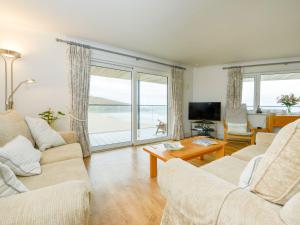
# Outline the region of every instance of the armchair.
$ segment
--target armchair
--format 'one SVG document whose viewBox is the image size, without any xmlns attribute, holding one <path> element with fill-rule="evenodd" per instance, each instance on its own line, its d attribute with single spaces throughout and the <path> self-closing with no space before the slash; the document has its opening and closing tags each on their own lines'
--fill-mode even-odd
<svg viewBox="0 0 300 225">
<path fill-rule="evenodd" d="M 245 104 L 242 104 L 240 108 L 227 108 L 224 123 L 224 140 L 231 139 L 235 139 L 246 140 L 250 142 L 252 144 L 254 144 L 255 140 L 255 131 L 251 126 L 251 125 L 248 121 L 247 108 Z"/>
</svg>

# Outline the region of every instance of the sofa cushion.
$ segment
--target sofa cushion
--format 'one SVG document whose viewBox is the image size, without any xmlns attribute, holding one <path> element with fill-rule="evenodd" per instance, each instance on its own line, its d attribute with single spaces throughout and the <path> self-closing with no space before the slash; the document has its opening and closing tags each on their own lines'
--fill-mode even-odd
<svg viewBox="0 0 300 225">
<path fill-rule="evenodd" d="M 33 137 L 40 151 L 43 151 L 52 147 L 54 147 L 66 144 L 66 143 L 63 138 L 59 135 L 59 133 L 52 129 L 46 121 L 40 118 L 26 117 L 25 119 Z"/>
<path fill-rule="evenodd" d="M 231 156 L 238 159 L 246 161 L 250 161 L 253 158 L 257 156 L 265 153 L 268 147 L 259 145 L 251 145 L 244 148 L 243 149 L 232 154 Z"/>
<path fill-rule="evenodd" d="M 4 145 L 16 137 L 16 136 L 21 135 L 27 138 L 34 144 L 34 142 L 29 129 L 23 117 L 15 111 L 11 110 L 13 111 L 9 111 L 2 113 L 0 113 L 0 146 Z"/>
<path fill-rule="evenodd" d="M 29 190 L 22 184 L 22 183 L 15 175 L 13 172 L 7 165 L 3 164 L 0 161 L 0 198 L 3 197 L 5 197 L 19 193 L 25 192 Z"/>
<path fill-rule="evenodd" d="M 34 148 L 32 144 L 28 139 L 23 136 L 18 136 L 6 144 L 2 147 L 0 147 L 0 162 L 7 165 L 16 175 L 23 176 L 29 176 L 36 175 L 41 173 L 41 167 L 39 162 L 41 156 L 41 152 Z"/>
<path fill-rule="evenodd" d="M 284 222 L 289 225 L 299 225 L 300 221 L 300 193 L 299 193 L 295 195 L 281 208 L 280 215 Z"/>
<path fill-rule="evenodd" d="M 3 225 L 87 225 L 90 213 L 89 208 L 89 192 L 84 182 L 76 181 L 71 181 L 60 184 L 12 196 L 4 198 L 0 198 L 0 224 Z"/>
<path fill-rule="evenodd" d="M 82 180 L 86 182 L 90 186 L 88 175 L 84 164 L 82 159 L 71 159 L 54 163 L 48 164 L 42 166 L 42 173 L 39 175 L 28 177 L 19 177 L 19 178 L 29 190 L 32 190 L 44 187 L 61 183 L 66 181 L 77 180 Z"/>
<path fill-rule="evenodd" d="M 240 184 L 239 183 L 240 176 L 245 167 L 246 167 L 247 163 L 246 161 L 240 160 L 236 158 L 228 156 L 226 156 L 222 158 L 211 162 L 201 167 L 200 168 L 215 175 L 224 180 L 232 184 L 236 185 Z"/>
<path fill-rule="evenodd" d="M 251 190 L 267 200 L 279 204 L 284 204 L 294 195 L 300 191 L 300 119 L 294 122 L 289 124 L 281 129 L 267 150 L 257 169 L 254 173 L 253 181 L 250 186 Z"/>
<path fill-rule="evenodd" d="M 73 143 L 75 144 L 70 144 L 64 145 L 57 147 L 52 148 L 47 150 L 47 151 L 42 152 L 42 155 L 40 163 L 43 165 L 55 162 L 72 159 L 78 158 L 82 159 L 83 157 L 81 147 L 79 143 Z"/>
</svg>

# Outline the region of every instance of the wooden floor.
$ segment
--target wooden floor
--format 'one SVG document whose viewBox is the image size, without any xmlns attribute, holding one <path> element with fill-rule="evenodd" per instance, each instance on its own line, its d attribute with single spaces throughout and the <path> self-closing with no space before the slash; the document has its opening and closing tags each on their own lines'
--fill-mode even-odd
<svg viewBox="0 0 300 225">
<path fill-rule="evenodd" d="M 91 210 L 90 225 L 159 225 L 165 202 L 165 200 L 161 194 L 155 178 L 150 180 L 149 175 L 149 166 L 148 155 L 143 151 L 141 146 L 137 147 L 131 147 L 98 153 L 94 153 L 91 158 L 85 160 L 93 187 L 91 199 Z M 248 145 L 242 142 L 232 142 L 227 145 L 224 152 L 228 155 Z M 208 155 L 203 160 L 197 159 L 192 160 L 191 163 L 197 166 L 202 165 L 214 159 L 212 156 Z M 163 162 L 159 162 L 159 166 Z"/>
</svg>

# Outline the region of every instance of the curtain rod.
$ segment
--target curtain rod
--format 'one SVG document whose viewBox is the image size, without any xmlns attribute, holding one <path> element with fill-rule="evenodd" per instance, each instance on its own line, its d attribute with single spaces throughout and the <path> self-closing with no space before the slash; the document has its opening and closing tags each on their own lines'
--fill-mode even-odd
<svg viewBox="0 0 300 225">
<path fill-rule="evenodd" d="M 61 38 L 56 38 L 57 43 L 58 42 L 61 42 L 74 45 L 81 46 L 87 48 L 92 49 L 109 53 L 123 56 L 136 59 L 137 61 L 140 60 L 148 62 L 165 66 L 172 67 L 184 70 L 186 70 L 186 68 L 180 66 L 168 64 L 153 60 L 141 57 L 139 57 L 123 53 L 118 52 L 105 49 L 92 46 L 84 44 L 71 41 L 60 39 Z"/>
<path fill-rule="evenodd" d="M 238 68 L 254 67 L 264 66 L 277 65 L 284 65 L 293 64 L 300 63 L 300 61 L 288 61 L 286 62 L 281 62 L 273 63 L 257 64 L 242 65 L 236 66 L 223 67 L 222 69 L 224 70 Z"/>
</svg>

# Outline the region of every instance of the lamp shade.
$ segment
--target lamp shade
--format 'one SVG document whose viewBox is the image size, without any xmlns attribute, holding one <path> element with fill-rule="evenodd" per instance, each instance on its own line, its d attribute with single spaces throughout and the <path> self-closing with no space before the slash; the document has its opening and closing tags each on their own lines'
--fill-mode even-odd
<svg viewBox="0 0 300 225">
<path fill-rule="evenodd" d="M 14 58 L 20 58 L 21 56 L 21 54 L 15 51 L 6 49 L 0 49 L 0 55 L 5 56 L 3 57 Z"/>
<path fill-rule="evenodd" d="M 31 78 L 30 77 L 27 81 L 26 79 L 26 83 L 30 84 L 35 83 L 36 83 L 36 80 L 35 80 Z"/>
</svg>

